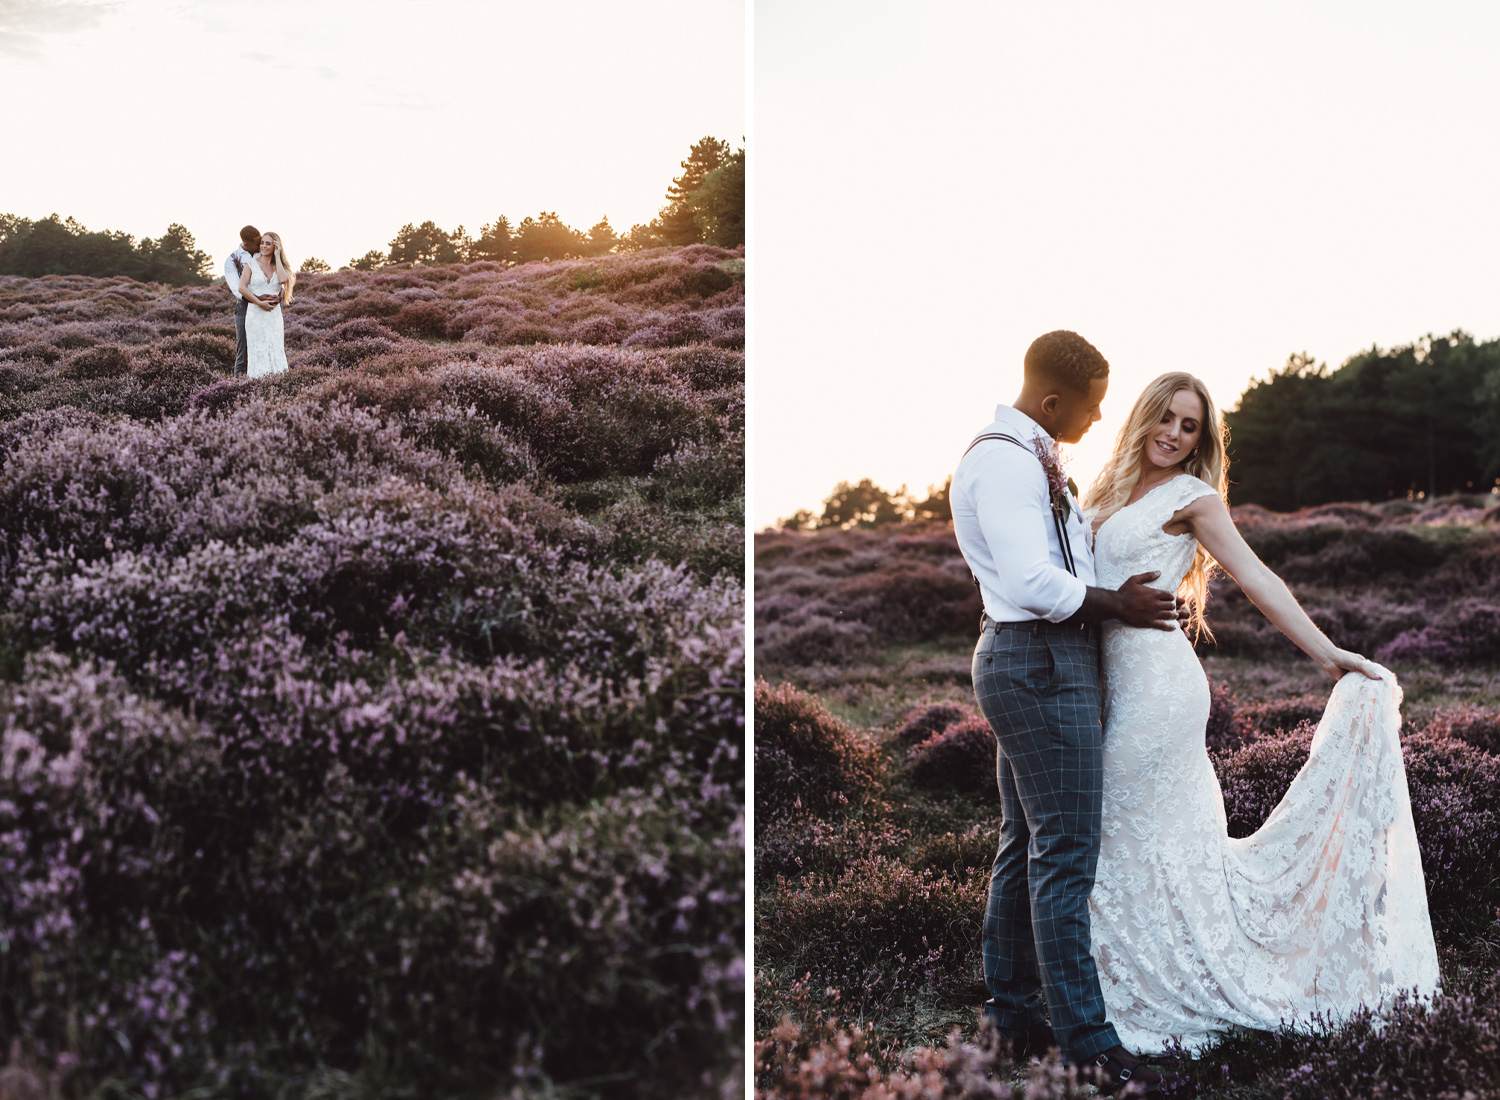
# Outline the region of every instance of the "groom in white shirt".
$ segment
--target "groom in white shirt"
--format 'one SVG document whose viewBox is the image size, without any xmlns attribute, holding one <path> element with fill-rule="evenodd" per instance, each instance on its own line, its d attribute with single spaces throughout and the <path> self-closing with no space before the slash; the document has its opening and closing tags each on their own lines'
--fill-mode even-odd
<svg viewBox="0 0 1500 1100">
<path fill-rule="evenodd" d="M 235 324 L 237 338 L 234 377 L 238 378 L 246 376 L 248 361 L 245 322 L 248 303 L 239 290 L 241 274 L 245 265 L 251 262 L 260 249 L 260 233 L 255 227 L 248 225 L 240 230 L 241 245 L 226 258 L 223 266 L 225 281 L 235 299 Z"/>
<path fill-rule="evenodd" d="M 1108 362 L 1090 343 L 1071 331 L 1055 331 L 1036 339 L 1025 354 L 1023 388 L 1013 406 L 998 405 L 993 422 L 969 445 L 955 472 L 950 494 L 956 539 L 981 591 L 985 613 L 972 664 L 976 700 L 998 739 L 997 778 L 1002 804 L 1000 843 L 992 871 L 983 935 L 985 978 L 991 995 L 983 1013 L 1020 1056 L 1058 1046 L 1069 1063 L 1098 1066 L 1108 1095 L 1134 1082 L 1140 1095 L 1159 1094 L 1160 1076 L 1124 1048 L 1107 1017 L 1090 945 L 1089 899 L 1099 855 L 1103 789 L 1098 621 L 1118 618 L 1133 626 L 1178 629 L 1174 596 L 1146 586 L 1156 572 L 1132 577 L 1117 592 L 1096 587 L 1088 524 L 1059 462 L 1057 443 L 1076 443 L 1097 420 L 1108 383 Z M 1052 1023 L 1042 1013 L 1043 992 Z"/>
</svg>

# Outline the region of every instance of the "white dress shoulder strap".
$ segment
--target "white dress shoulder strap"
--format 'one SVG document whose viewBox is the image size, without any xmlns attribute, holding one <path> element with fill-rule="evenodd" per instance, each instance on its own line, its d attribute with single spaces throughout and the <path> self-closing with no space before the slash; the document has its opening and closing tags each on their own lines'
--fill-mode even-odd
<svg viewBox="0 0 1500 1100">
<path fill-rule="evenodd" d="M 1194 475 L 1182 474 L 1175 479 L 1172 492 L 1162 494 L 1173 500 L 1173 512 L 1185 507 L 1193 501 L 1205 496 L 1218 495 L 1218 490 Z"/>
</svg>

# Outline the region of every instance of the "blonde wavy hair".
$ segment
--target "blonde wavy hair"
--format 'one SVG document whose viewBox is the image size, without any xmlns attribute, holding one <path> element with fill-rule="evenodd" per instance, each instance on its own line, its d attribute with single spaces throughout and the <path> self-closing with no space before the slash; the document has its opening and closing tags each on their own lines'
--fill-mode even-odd
<svg viewBox="0 0 1500 1100">
<path fill-rule="evenodd" d="M 262 234 L 262 239 L 271 239 L 274 243 L 273 263 L 282 285 L 285 289 L 285 303 L 291 303 L 296 274 L 285 255 L 282 241 L 278 233 L 271 231 L 267 231 Z"/>
<path fill-rule="evenodd" d="M 1149 436 L 1158 427 L 1177 393 L 1186 390 L 1196 393 L 1204 410 L 1199 441 L 1193 452 L 1177 466 L 1180 471 L 1196 477 L 1217 491 L 1227 508 L 1228 431 L 1203 381 L 1186 372 L 1168 372 L 1151 381 L 1138 397 L 1116 439 L 1113 452 L 1085 494 L 1083 508 L 1098 525 L 1125 506 L 1142 473 Z M 1186 598 L 1195 637 L 1214 638 L 1204 618 L 1209 582 L 1217 565 L 1201 544 L 1177 594 Z"/>
</svg>

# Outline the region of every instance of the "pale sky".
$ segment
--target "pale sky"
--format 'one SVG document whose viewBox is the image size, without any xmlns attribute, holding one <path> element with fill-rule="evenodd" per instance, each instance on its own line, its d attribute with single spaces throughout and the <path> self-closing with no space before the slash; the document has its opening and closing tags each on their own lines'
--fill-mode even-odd
<svg viewBox="0 0 1500 1100">
<path fill-rule="evenodd" d="M 502 213 L 514 223 L 547 210 L 585 231 L 606 214 L 619 233 L 655 216 L 692 143 L 709 135 L 740 145 L 745 133 L 745 0 L 584 0 L 521 2 L 442 0 L 0 0 L 0 71 L 8 91 L 0 211 L 32 218 L 72 215 L 87 227 L 157 237 L 172 222 L 184 223 L 204 250 L 222 260 L 246 222 L 280 232 L 293 261 L 315 255 L 336 267 L 371 249 L 385 249 L 402 224 L 430 219 L 449 232 L 461 224 L 473 235 Z"/>
<path fill-rule="evenodd" d="M 836 482 L 869 477 L 889 489 L 943 482 L 971 437 L 1019 390 L 1022 355 L 1033 337 L 1054 328 L 1073 328 L 1096 344 L 1113 365 L 1104 418 L 1072 453 L 1071 468 L 1082 485 L 1097 471 L 1132 400 L 1155 374 L 1179 368 L 1200 375 L 1222 406 L 1232 406 L 1249 382 L 1304 350 L 1333 367 L 1373 343 L 1385 348 L 1461 328 L 1481 339 L 1500 337 L 1500 142 L 1500 3 L 935 3 L 921 7 L 878 0 L 756 0 L 754 11 L 755 476 L 750 520 L 757 529 L 804 506 L 816 512 Z"/>
</svg>

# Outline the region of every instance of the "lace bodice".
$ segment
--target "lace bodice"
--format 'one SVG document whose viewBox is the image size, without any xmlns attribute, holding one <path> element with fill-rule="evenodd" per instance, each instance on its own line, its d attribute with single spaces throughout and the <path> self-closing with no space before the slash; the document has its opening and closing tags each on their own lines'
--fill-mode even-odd
<svg viewBox="0 0 1500 1100">
<path fill-rule="evenodd" d="M 1214 488 L 1192 475 L 1182 474 L 1152 489 L 1135 502 L 1121 509 L 1107 519 L 1096 532 L 1094 548 L 1097 585 L 1114 590 L 1131 576 L 1158 569 L 1162 575 L 1150 586 L 1175 593 L 1191 566 L 1198 546 L 1192 534 L 1170 535 L 1162 530 L 1174 513 L 1201 496 L 1215 494 Z"/>
<path fill-rule="evenodd" d="M 265 297 L 274 297 L 278 296 L 282 284 L 278 272 L 273 268 L 271 276 L 267 278 L 257 258 L 252 257 L 249 266 L 251 273 L 249 289 L 258 296 Z"/>
</svg>

